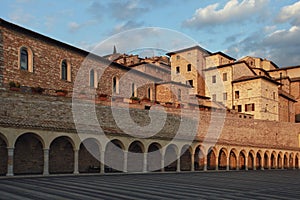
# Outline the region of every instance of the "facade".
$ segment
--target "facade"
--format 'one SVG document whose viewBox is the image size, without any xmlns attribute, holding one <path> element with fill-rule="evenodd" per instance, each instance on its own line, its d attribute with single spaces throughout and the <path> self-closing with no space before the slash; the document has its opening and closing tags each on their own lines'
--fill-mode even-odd
<svg viewBox="0 0 300 200">
<path fill-rule="evenodd" d="M 291 121 L 284 122 L 283 118 L 292 119 L 289 111 L 299 96 L 297 73 L 297 67 L 283 69 L 274 67 L 268 71 L 264 68 L 260 74 L 245 61 L 237 61 L 220 52 L 213 54 L 199 47 L 194 47 L 170 53 L 170 79 L 165 79 L 139 69 L 111 61 L 95 54 L 87 60 L 88 52 L 66 44 L 0 19 L 0 100 L 2 105 L 0 109 L 0 174 L 9 176 L 24 174 L 62 174 L 128 172 L 173 171 L 240 170 L 280 169 L 300 169 L 300 125 Z M 136 133 L 137 137 L 130 136 L 117 124 L 112 109 L 119 114 L 122 119 L 132 118 L 133 122 L 142 127 L 151 123 L 153 113 L 167 117 L 161 130 L 149 137 L 142 132 Z M 81 113 L 82 118 L 95 114 L 100 126 L 94 129 L 94 122 L 79 128 L 85 133 L 79 135 L 72 110 L 74 99 L 79 101 L 88 110 Z M 272 115 L 265 112 L 266 116 L 253 113 L 251 105 L 247 106 L 247 112 L 243 111 L 244 105 L 252 102 L 255 103 L 254 112 L 261 110 L 260 105 L 278 105 Z M 224 81 L 228 100 L 224 102 L 214 90 L 217 84 Z M 82 64 L 88 66 L 83 73 L 84 77 L 79 80 L 79 88 L 73 89 Z M 231 109 L 224 110 L 222 104 L 229 108 L 243 104 L 241 112 L 235 112 Z M 179 65 L 183 78 L 194 81 L 186 83 L 175 70 Z M 176 138 L 183 122 L 187 123 L 186 129 Z M 187 102 L 193 97 L 199 103 L 193 106 Z M 231 97 L 236 91 L 240 91 L 240 98 Z M 129 109 L 130 117 L 120 112 Z M 88 111 L 92 105 L 96 109 L 93 114 Z M 199 123 L 193 116 L 199 111 Z M 250 82 L 255 92 L 248 92 Z M 294 108 L 294 116 L 298 114 L 298 108 Z M 103 129 L 103 134 L 98 134 L 99 127 Z M 94 149 L 95 154 L 91 155 L 90 148 Z M 197 122 L 198 126 L 193 128 L 193 122 Z M 203 76 L 208 81 L 205 87 Z M 190 129 L 196 131 L 195 135 L 191 134 Z M 250 94 L 247 98 L 243 97 L 244 93 Z M 282 78 L 285 72 L 289 78 Z M 154 158 L 150 152 L 157 152 Z M 127 80 L 122 79 L 126 74 Z M 207 59 L 210 64 L 205 65 Z M 275 78 L 279 72 L 279 79 Z M 222 74 L 219 78 L 216 73 Z M 212 94 L 217 94 L 214 99 Z M 132 102 L 139 99 L 137 103 Z"/>
</svg>

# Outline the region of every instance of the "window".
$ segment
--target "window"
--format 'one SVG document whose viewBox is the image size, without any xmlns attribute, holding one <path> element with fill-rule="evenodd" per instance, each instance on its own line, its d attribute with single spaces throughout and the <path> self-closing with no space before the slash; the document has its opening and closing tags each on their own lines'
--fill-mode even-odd
<svg viewBox="0 0 300 200">
<path fill-rule="evenodd" d="M 33 72 L 33 55 L 31 49 L 26 47 L 21 47 L 19 53 L 19 69 L 22 70 L 30 72 Z"/>
<path fill-rule="evenodd" d="M 187 67 L 187 71 L 190 72 L 191 70 L 191 64 L 188 64 Z"/>
<path fill-rule="evenodd" d="M 186 84 L 192 87 L 194 87 L 193 82 L 193 80 L 189 80 L 185 82 L 187 83 Z"/>
<path fill-rule="evenodd" d="M 242 112 L 242 105 L 238 105 L 238 112 Z"/>
<path fill-rule="evenodd" d="M 97 72 L 93 69 L 90 70 L 89 79 L 89 83 L 91 88 L 96 88 L 98 87 Z"/>
<path fill-rule="evenodd" d="M 147 91 L 147 98 L 151 100 L 152 100 L 152 94 L 150 86 Z"/>
<path fill-rule="evenodd" d="M 239 99 L 240 98 L 240 94 L 239 91 L 235 91 L 235 99 Z"/>
<path fill-rule="evenodd" d="M 177 54 L 176 59 L 179 60 L 180 58 L 179 54 L 178 56 Z"/>
<path fill-rule="evenodd" d="M 61 79 L 63 80 L 67 80 L 67 70 L 68 72 L 67 68 L 67 64 L 66 60 L 63 60 L 61 66 Z"/>
<path fill-rule="evenodd" d="M 216 83 L 216 76 L 214 76 L 216 75 L 212 76 L 212 83 Z"/>
<path fill-rule="evenodd" d="M 223 73 L 223 81 L 227 81 L 227 73 Z"/>
<path fill-rule="evenodd" d="M 181 89 L 178 89 L 178 101 L 181 101 Z"/>
<path fill-rule="evenodd" d="M 20 56 L 20 69 L 23 70 L 28 70 L 28 53 L 27 49 L 23 47 L 22 49 L 21 47 Z"/>
<path fill-rule="evenodd" d="M 227 93 L 223 93 L 223 100 L 226 101 L 227 99 Z"/>
<path fill-rule="evenodd" d="M 133 82 L 131 86 L 131 91 L 132 97 L 137 97 L 137 93 L 135 84 Z"/>
<path fill-rule="evenodd" d="M 212 101 L 216 101 L 216 94 L 213 94 L 212 97 Z"/>
<path fill-rule="evenodd" d="M 273 92 L 273 99 L 276 100 L 276 92 Z"/>
<path fill-rule="evenodd" d="M 245 112 L 250 111 L 255 111 L 255 107 L 254 103 L 250 104 L 246 104 L 245 107 Z"/>
<path fill-rule="evenodd" d="M 95 74 L 93 69 L 91 70 L 90 71 L 90 86 L 91 88 L 95 88 Z"/>
<path fill-rule="evenodd" d="M 176 68 L 176 74 L 179 74 L 180 72 L 180 67 L 178 65 Z"/>
<path fill-rule="evenodd" d="M 117 77 L 113 77 L 112 82 L 112 87 L 113 93 L 118 94 L 119 94 L 119 79 Z"/>
</svg>

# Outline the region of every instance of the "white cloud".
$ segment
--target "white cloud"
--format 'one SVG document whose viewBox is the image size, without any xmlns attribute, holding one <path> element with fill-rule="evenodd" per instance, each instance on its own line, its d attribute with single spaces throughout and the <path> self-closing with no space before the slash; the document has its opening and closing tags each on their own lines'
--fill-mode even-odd
<svg viewBox="0 0 300 200">
<path fill-rule="evenodd" d="M 300 25 L 300 1 L 299 1 L 295 3 L 294 4 L 283 7 L 280 12 L 278 16 L 277 17 L 276 21 L 281 23 L 291 21 L 292 24 L 295 25 Z"/>
<path fill-rule="evenodd" d="M 81 28 L 81 25 L 75 22 L 70 22 L 68 25 L 68 27 L 70 32 L 74 32 Z"/>
<path fill-rule="evenodd" d="M 220 4 L 218 3 L 210 5 L 204 8 L 197 9 L 193 17 L 183 22 L 184 26 L 192 28 L 196 28 L 198 29 L 207 26 L 212 26 L 229 23 L 238 22 L 251 18 L 255 14 L 260 15 L 264 13 L 263 10 L 266 6 L 268 4 L 268 0 L 244 0 L 240 2 L 237 0 L 230 0 L 225 4 L 223 8 L 219 8 Z"/>
<path fill-rule="evenodd" d="M 19 8 L 15 10 L 9 15 L 9 18 L 16 23 L 27 24 L 30 22 L 31 22 L 35 19 L 33 15 L 32 15 L 20 8 Z"/>
<path fill-rule="evenodd" d="M 125 22 L 127 23 L 123 23 L 116 25 L 111 33 L 112 34 L 120 33 L 120 32 L 136 28 L 141 27 L 143 26 L 143 22 L 137 22 L 131 20 L 129 21 Z"/>
</svg>

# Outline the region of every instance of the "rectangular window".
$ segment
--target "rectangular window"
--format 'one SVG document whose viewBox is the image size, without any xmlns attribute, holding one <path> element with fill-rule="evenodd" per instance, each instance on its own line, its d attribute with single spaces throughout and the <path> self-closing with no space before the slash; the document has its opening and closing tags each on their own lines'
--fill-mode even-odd
<svg viewBox="0 0 300 200">
<path fill-rule="evenodd" d="M 223 73 L 223 81 L 227 81 L 227 73 Z"/>
<path fill-rule="evenodd" d="M 176 68 L 176 74 L 179 74 L 180 72 L 180 67 L 178 65 Z"/>
<path fill-rule="evenodd" d="M 185 84 L 192 86 L 190 87 L 194 87 L 193 82 L 193 80 L 189 80 L 185 82 L 187 83 Z"/>
<path fill-rule="evenodd" d="M 223 100 L 226 101 L 227 99 L 227 93 L 223 93 Z"/>
<path fill-rule="evenodd" d="M 190 72 L 191 70 L 191 64 L 188 64 L 187 67 L 187 71 Z"/>
<path fill-rule="evenodd" d="M 246 104 L 245 107 L 245 112 L 250 111 L 255 111 L 255 107 L 254 103 L 250 104 Z"/>
<path fill-rule="evenodd" d="M 276 100 L 276 92 L 273 92 L 273 99 Z"/>
<path fill-rule="evenodd" d="M 242 105 L 238 105 L 238 112 L 242 112 Z"/>
<path fill-rule="evenodd" d="M 213 94 L 212 97 L 212 101 L 216 101 L 216 94 Z"/>
<path fill-rule="evenodd" d="M 212 83 L 216 83 L 216 76 L 214 76 L 216 75 L 212 76 Z"/>
<path fill-rule="evenodd" d="M 180 58 L 179 54 L 178 56 L 177 54 L 176 59 L 179 60 Z"/>
<path fill-rule="evenodd" d="M 240 98 L 240 94 L 239 91 L 235 91 L 235 99 L 239 99 Z"/>
</svg>

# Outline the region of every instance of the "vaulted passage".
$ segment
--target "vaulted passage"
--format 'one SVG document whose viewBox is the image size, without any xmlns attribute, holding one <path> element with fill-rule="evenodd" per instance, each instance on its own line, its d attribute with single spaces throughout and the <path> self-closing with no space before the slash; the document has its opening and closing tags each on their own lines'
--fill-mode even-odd
<svg viewBox="0 0 300 200">
<path fill-rule="evenodd" d="M 269 157 L 267 153 L 265 153 L 264 156 L 264 169 L 268 169 L 269 167 Z"/>
<path fill-rule="evenodd" d="M 173 145 L 169 145 L 166 150 L 165 155 L 164 161 L 165 167 L 165 171 L 176 171 L 177 169 L 177 161 L 178 163 L 177 158 L 176 147 Z"/>
<path fill-rule="evenodd" d="M 211 149 L 210 149 L 207 155 L 207 169 L 210 170 L 215 170 L 216 168 L 216 156 L 213 150 Z"/>
<path fill-rule="evenodd" d="M 286 154 L 284 156 L 284 169 L 288 169 L 288 158 Z"/>
<path fill-rule="evenodd" d="M 80 144 L 79 155 L 79 159 L 78 163 L 79 167 L 79 172 L 82 173 L 99 173 L 100 171 L 100 149 L 95 139 L 86 139 Z"/>
<path fill-rule="evenodd" d="M 191 154 L 190 150 L 188 146 L 184 146 L 181 151 L 180 164 L 180 170 L 183 171 L 191 171 Z"/>
<path fill-rule="evenodd" d="M 118 140 L 114 139 L 116 140 L 113 140 L 106 145 L 105 154 L 105 171 L 106 173 L 111 172 L 122 172 L 124 169 L 124 146 L 122 142 Z"/>
<path fill-rule="evenodd" d="M 32 133 L 27 133 L 22 135 L 17 139 L 17 140 L 15 144 L 14 155 L 14 165 L 13 170 L 15 175 L 22 174 L 42 174 L 43 172 L 43 167 L 44 163 L 43 156 L 43 145 L 38 136 Z"/>
<path fill-rule="evenodd" d="M 293 156 L 294 155 L 290 154 L 289 159 L 289 169 L 293 169 Z"/>
<path fill-rule="evenodd" d="M 0 174 L 1 176 L 6 175 L 7 171 L 7 167 L 8 157 L 7 145 L 4 139 L 3 140 L 1 136 L 0 139 Z"/>
<path fill-rule="evenodd" d="M 62 173 L 60 174 L 67 173 L 72 173 L 74 170 L 74 153 L 73 146 L 68 137 L 63 136 L 57 138 L 51 143 L 49 153 L 49 173 L 53 174 Z"/>
<path fill-rule="evenodd" d="M 240 152 L 239 157 L 239 169 L 244 170 L 246 169 L 246 160 L 245 153 L 244 152 Z"/>
<path fill-rule="evenodd" d="M 254 168 L 254 159 L 253 152 L 249 152 L 248 159 L 248 170 L 253 170 Z"/>
<path fill-rule="evenodd" d="M 153 143 L 149 146 L 148 150 L 147 159 L 147 171 L 161 171 L 162 166 L 161 164 L 162 158 L 160 150 L 161 146 L 157 143 Z"/>
<path fill-rule="evenodd" d="M 227 157 L 224 149 L 221 149 L 219 153 L 218 164 L 219 164 L 218 166 L 219 170 L 226 170 L 227 164 Z"/>
<path fill-rule="evenodd" d="M 272 153 L 271 158 L 271 169 L 276 169 L 276 160 L 275 153 L 276 152 Z"/>
<path fill-rule="evenodd" d="M 127 167 L 128 172 L 142 172 L 143 170 L 144 152 L 144 148 L 143 144 L 137 141 L 134 142 L 130 144 L 128 151 L 128 169 Z"/>
<path fill-rule="evenodd" d="M 230 152 L 229 163 L 229 169 L 232 170 L 236 170 L 237 168 L 237 158 L 234 152 L 232 151 Z"/>
<path fill-rule="evenodd" d="M 194 167 L 195 171 L 203 170 L 204 168 L 204 164 L 205 156 L 203 152 L 200 148 L 199 146 L 198 146 L 195 151 L 194 158 Z"/>
<path fill-rule="evenodd" d="M 256 158 L 256 168 L 257 170 L 261 170 L 262 168 L 262 161 L 261 154 L 258 152 L 257 151 Z"/>
</svg>

